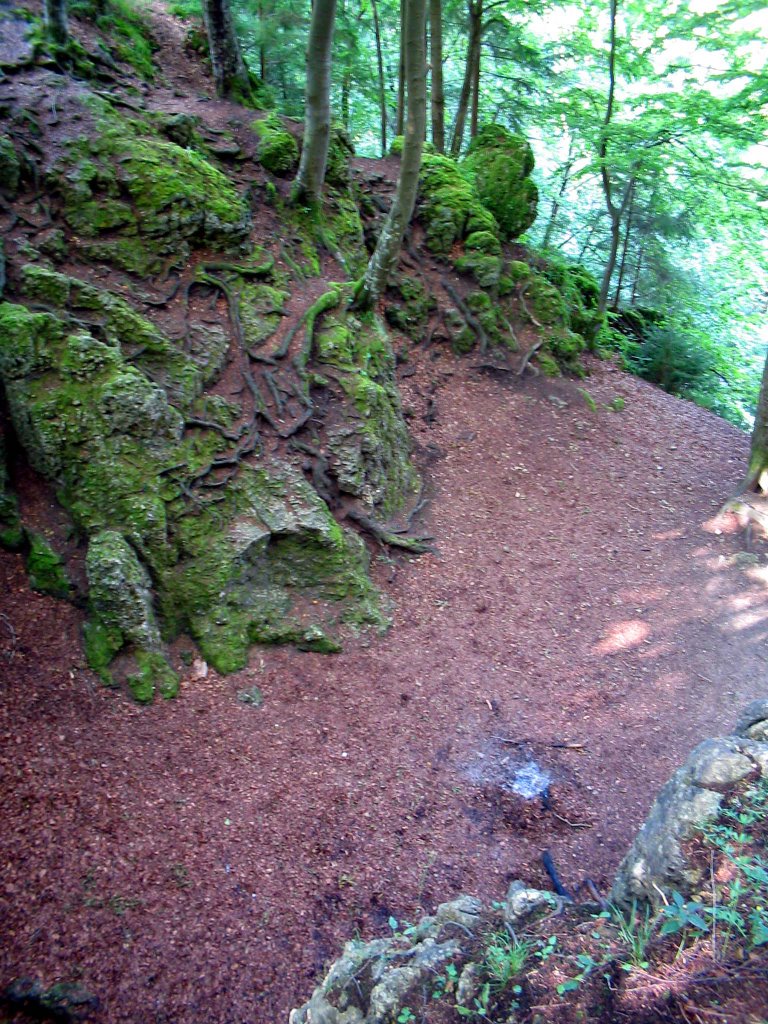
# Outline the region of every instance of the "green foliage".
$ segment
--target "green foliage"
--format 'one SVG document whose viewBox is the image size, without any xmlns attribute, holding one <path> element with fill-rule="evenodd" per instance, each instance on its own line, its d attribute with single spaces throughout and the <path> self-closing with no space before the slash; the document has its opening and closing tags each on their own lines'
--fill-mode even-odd
<svg viewBox="0 0 768 1024">
<path fill-rule="evenodd" d="M 695 391 L 704 391 L 703 381 L 713 370 L 712 359 L 690 334 L 675 324 L 650 325 L 644 332 L 642 340 L 638 346 L 628 351 L 626 355 L 627 366 L 644 379 L 657 385 L 672 394 L 687 398 Z"/>
<path fill-rule="evenodd" d="M 152 56 L 154 45 L 148 30 L 148 20 L 143 0 L 69 0 L 69 14 L 91 21 L 110 41 L 117 59 L 131 65 L 140 76 L 150 82 L 154 77 L 155 70 Z"/>
</svg>

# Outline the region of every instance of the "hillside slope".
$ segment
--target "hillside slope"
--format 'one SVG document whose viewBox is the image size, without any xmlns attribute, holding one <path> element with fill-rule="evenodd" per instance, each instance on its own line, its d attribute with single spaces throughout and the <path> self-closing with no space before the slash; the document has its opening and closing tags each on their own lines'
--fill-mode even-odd
<svg viewBox="0 0 768 1024">
<path fill-rule="evenodd" d="M 371 547 L 375 609 L 391 604 L 394 626 L 386 636 L 350 637 L 339 655 L 257 646 L 233 674 L 219 675 L 182 636 L 169 650 L 182 698 L 143 708 L 102 684 L 82 655 L 83 609 L 30 590 L 21 555 L 2 552 L 0 767 L 3 789 L 0 986 L 22 976 L 81 985 L 101 1001 L 94 1019 L 113 1022 L 273 1021 L 306 998 L 318 973 L 350 933 L 386 931 L 389 915 L 406 921 L 460 890 L 496 898 L 512 875 L 546 883 L 539 855 L 547 848 L 572 886 L 588 875 L 604 887 L 660 783 L 697 739 L 730 726 L 736 707 L 763 693 L 766 603 L 763 552 L 747 553 L 735 523 L 712 518 L 743 472 L 747 439 L 723 422 L 594 360 L 583 383 L 488 368 L 485 353 L 458 357 L 438 334 L 428 345 L 396 340 L 405 360 L 396 369 L 401 405 L 429 502 L 419 514 L 436 550 L 417 559 Z M 14 452 L 10 464 L 24 519 L 70 554 L 75 584 L 79 546 L 49 485 Z M 197 94 L 206 84 L 199 64 L 178 61 L 177 92 L 186 78 L 193 95 L 145 87 L 146 102 L 176 114 L 209 110 L 216 130 L 243 113 Z M 508 768 L 531 758 L 551 776 L 551 806 L 510 796 L 503 784 Z M 292 324 L 337 279 L 339 264 L 322 246 L 316 270 L 284 305 Z M 228 316 L 226 290 L 190 293 L 190 305 L 209 332 Z M 56 79 L 41 87 L 50 120 L 61 116 L 73 88 Z M 20 293 L 22 220 L 11 230 L 10 302 Z M 302 416 L 298 398 L 290 421 L 261 431 L 283 453 L 290 439 L 278 436 Z M 249 128 L 240 122 L 222 148 L 256 146 Z M 0 84 L 22 103 L 31 89 L 18 74 Z M 36 199 L 20 209 L 36 225 L 46 214 Z M 296 460 L 305 485 L 311 482 L 315 455 Z M 173 273 L 164 290 L 147 290 L 144 299 L 161 300 L 175 287 Z M 54 271 L 69 276 L 86 265 L 66 259 Z M 434 274 L 433 256 L 416 249 L 424 273 Z M 169 337 L 179 311 L 146 305 L 167 317 Z M 360 168 L 390 181 L 392 166 Z M 176 23 L 162 20 L 160 37 L 173 40 Z M 96 317 L 84 307 L 74 314 L 92 327 Z M 266 247 L 282 237 L 264 223 Z M 202 249 L 195 264 L 220 262 Z M 258 287 L 282 288 L 257 274 Z M 60 289 L 73 285 L 37 274 Z"/>
</svg>

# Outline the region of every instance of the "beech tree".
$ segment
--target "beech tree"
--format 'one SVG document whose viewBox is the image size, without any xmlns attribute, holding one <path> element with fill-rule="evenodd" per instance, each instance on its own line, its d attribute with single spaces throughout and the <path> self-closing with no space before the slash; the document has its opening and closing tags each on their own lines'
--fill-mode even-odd
<svg viewBox="0 0 768 1024">
<path fill-rule="evenodd" d="M 443 79 L 442 11 L 442 0 L 429 0 L 429 22 L 431 77 L 431 107 L 432 141 L 438 153 L 445 154 L 445 99 Z"/>
<path fill-rule="evenodd" d="M 397 261 L 404 236 L 415 206 L 426 125 L 426 91 L 425 0 L 403 0 L 404 14 L 404 57 L 407 92 L 407 110 L 400 172 L 395 196 L 354 301 L 355 307 L 365 309 L 372 307 L 386 287 L 392 271 Z"/>
<path fill-rule="evenodd" d="M 229 0 L 202 0 L 202 14 L 208 38 L 210 56 L 217 96 L 230 98 L 239 102 L 248 102 L 251 97 L 251 88 L 250 77 L 243 58 L 239 42 L 236 34 Z"/>
<path fill-rule="evenodd" d="M 293 188 L 293 201 L 313 206 L 319 204 L 326 170 L 331 126 L 330 92 L 331 84 L 331 55 L 336 8 L 336 0 L 314 0 L 306 60 L 306 90 L 304 140 L 298 173 Z"/>
</svg>

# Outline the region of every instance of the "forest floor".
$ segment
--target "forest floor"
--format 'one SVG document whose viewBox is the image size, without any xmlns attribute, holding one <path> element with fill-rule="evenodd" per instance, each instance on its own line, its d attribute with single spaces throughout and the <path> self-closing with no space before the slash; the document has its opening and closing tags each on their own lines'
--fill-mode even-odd
<svg viewBox="0 0 768 1024">
<path fill-rule="evenodd" d="M 222 678 L 197 659 L 187 668 L 179 699 L 143 707 L 101 686 L 85 665 L 80 636 L 82 613 L 71 605 L 30 592 L 20 557 L 0 551 L 0 779 L 4 796 L 0 840 L 0 988 L 19 975 L 81 984 L 101 1001 L 95 1019 L 110 1024 L 262 1024 L 287 1018 L 349 936 L 389 933 L 388 920 L 411 921 L 462 891 L 497 900 L 515 876 L 548 888 L 540 855 L 548 849 L 566 885 L 574 889 L 589 876 L 603 893 L 658 789 L 697 741 L 729 730 L 743 704 L 765 694 L 768 560 L 763 542 L 749 543 L 734 516 L 716 514 L 745 473 L 748 439 L 723 421 L 594 359 L 585 382 L 495 373 L 434 345 L 414 348 L 399 369 L 401 390 L 429 500 L 419 525 L 434 536 L 435 552 L 417 558 L 374 551 L 374 578 L 392 602 L 394 624 L 386 636 L 349 639 L 342 654 L 326 656 L 287 649 L 255 649 L 246 670 Z M 206 99 L 210 84 L 192 62 L 178 61 L 165 88 L 146 97 L 159 108 L 199 113 L 212 126 L 231 117 L 233 107 Z M 58 520 L 52 492 L 30 476 L 21 498 L 42 519 Z M 514 780 L 548 778 L 549 802 L 514 794 Z M 155 25 L 168 50 L 181 44 L 177 24 L 164 18 Z"/>
<path fill-rule="evenodd" d="M 406 407 L 423 413 L 424 396 L 438 380 L 435 421 L 415 415 L 412 425 L 432 498 L 427 519 L 438 550 L 415 560 L 378 556 L 376 577 L 393 602 L 395 623 L 386 637 L 352 642 L 336 657 L 275 648 L 256 650 L 247 670 L 222 678 L 194 662 L 178 699 L 144 708 L 99 685 L 83 663 L 80 611 L 30 591 L 19 557 L 2 553 L 0 756 L 4 801 L 0 851 L 3 921 L 0 980 L 32 974 L 46 981 L 77 980 L 101 999 L 104 1022 L 275 1022 L 308 995 L 318 974 L 348 936 L 388 933 L 388 917 L 411 921 L 461 891 L 498 899 L 517 875 L 547 887 L 540 854 L 547 848 L 570 888 L 589 875 L 603 892 L 660 786 L 698 740 L 729 730 L 740 707 L 764 693 L 768 599 L 764 554 L 750 556 L 732 517 L 712 518 L 739 479 L 747 451 L 746 438 L 717 418 L 600 362 L 584 384 L 599 410 L 592 412 L 574 381 L 499 381 L 446 353 L 417 353 L 402 384 Z M 509 793 L 508 781 L 529 760 L 551 775 L 551 809 Z M 264 699 L 259 707 L 237 699 L 255 685 Z M 620 396 L 627 404 L 619 413 L 605 407 Z"/>
</svg>

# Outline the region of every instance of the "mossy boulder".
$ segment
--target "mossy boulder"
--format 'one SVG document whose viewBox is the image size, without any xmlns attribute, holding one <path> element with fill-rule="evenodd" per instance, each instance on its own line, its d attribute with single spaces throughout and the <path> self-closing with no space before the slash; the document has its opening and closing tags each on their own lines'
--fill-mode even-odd
<svg viewBox="0 0 768 1024">
<path fill-rule="evenodd" d="M 397 295 L 397 302 L 388 302 L 385 312 L 387 322 L 413 339 L 418 341 L 422 336 L 431 312 L 436 306 L 436 299 L 417 278 L 399 275 L 390 283 L 390 295 Z"/>
<path fill-rule="evenodd" d="M 335 189 L 346 189 L 350 182 L 350 161 L 355 154 L 355 150 L 353 142 L 347 131 L 339 125 L 333 125 L 331 131 L 325 179 L 327 185 Z"/>
<path fill-rule="evenodd" d="M 426 245 L 432 252 L 447 256 L 455 244 L 478 232 L 488 233 L 498 239 L 499 228 L 493 215 L 482 203 L 469 178 L 464 175 L 456 162 L 446 156 L 428 155 L 423 158 L 420 180 L 420 213 L 426 229 Z"/>
<path fill-rule="evenodd" d="M 49 186 L 62 197 L 65 220 L 77 234 L 79 247 L 89 258 L 107 261 L 136 274 L 147 275 L 159 267 L 163 256 L 183 254 L 187 243 L 233 248 L 239 246 L 247 237 L 251 224 L 250 208 L 228 178 L 200 153 L 161 137 L 157 121 L 122 118 L 108 102 L 91 96 L 83 109 L 95 123 L 92 135 L 72 141 L 48 174 Z M 109 232 L 109 239 L 99 238 Z"/>
<path fill-rule="evenodd" d="M 139 660 L 136 651 L 162 655 L 162 641 L 187 629 L 215 669 L 228 672 L 245 665 L 251 644 L 290 642 L 311 650 L 338 650 L 334 632 L 340 624 L 386 626 L 379 598 L 367 575 L 368 555 L 360 537 L 340 527 L 312 486 L 289 463 L 243 466 L 227 487 L 212 494 L 192 489 L 226 443 L 218 430 L 199 427 L 182 436 L 183 416 L 159 380 L 194 362 L 121 299 L 81 282 L 35 267 L 24 271 L 25 288 L 58 307 L 57 313 L 37 313 L 19 304 L 0 304 L 0 369 L 15 430 L 33 466 L 53 482 L 78 531 L 90 539 L 88 561 L 92 615 L 85 638 L 90 663 L 106 682 L 111 681 L 111 660 L 125 647 L 139 666 L 127 679 L 137 700 L 174 690 L 173 679 L 155 658 Z M 408 485 L 407 441 L 391 377 L 392 357 L 384 336 L 373 334 L 352 338 L 343 353 L 323 349 L 328 360 L 340 363 L 366 416 L 357 440 L 370 490 L 390 506 Z M 100 312 L 99 338 L 71 320 L 68 311 L 85 307 Z M 227 425 L 239 413 L 229 402 L 199 397 L 192 404 L 207 401 L 206 410 Z M 153 360 L 151 377 L 142 367 L 145 356 Z M 362 387 L 376 392 L 362 404 Z M 375 432 L 384 438 L 375 446 Z"/>
<path fill-rule="evenodd" d="M 505 238 L 512 239 L 519 237 L 533 224 L 537 214 L 538 191 L 530 176 L 534 166 L 534 159 L 530 145 L 523 137 L 514 135 L 500 125 L 492 124 L 482 128 L 471 142 L 462 166 L 472 177 L 477 195 L 485 206 L 494 216 Z"/>
<path fill-rule="evenodd" d="M 297 167 L 299 155 L 299 146 L 293 135 L 288 131 L 279 115 L 273 113 L 267 117 L 254 122 L 252 127 L 259 139 L 258 158 L 263 167 L 271 173 L 278 176 L 287 174 Z"/>
<path fill-rule="evenodd" d="M 161 640 L 153 605 L 151 578 L 132 547 L 121 533 L 114 530 L 103 530 L 93 535 L 89 542 L 86 563 L 90 605 L 97 620 L 120 635 L 123 641 L 148 650 L 159 649 Z"/>
<path fill-rule="evenodd" d="M 371 315 L 361 317 L 347 316 L 325 319 L 316 339 L 316 364 L 321 373 L 324 365 L 334 368 L 336 377 L 348 403 L 348 412 L 343 421 L 328 426 L 328 446 L 332 456 L 332 468 L 341 490 L 360 498 L 371 508 L 376 507 L 385 517 L 398 513 L 418 489 L 419 480 L 410 458 L 411 445 L 403 417 L 398 392 L 394 382 L 394 357 L 388 335 L 379 319 Z"/>
</svg>

